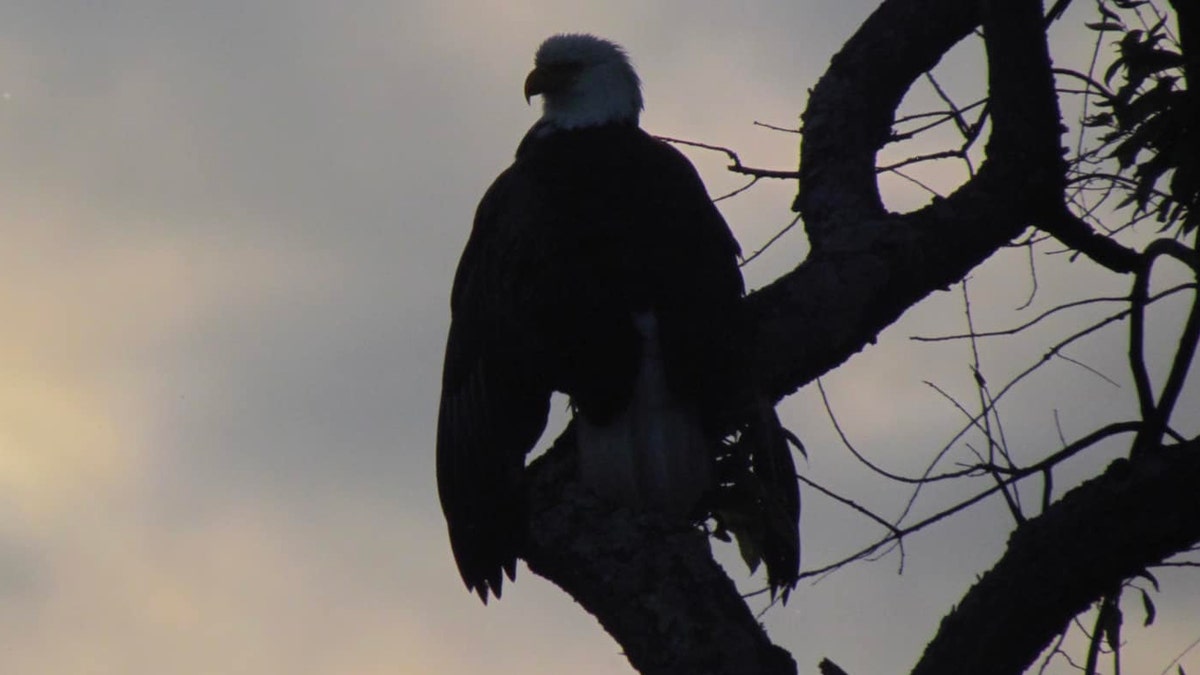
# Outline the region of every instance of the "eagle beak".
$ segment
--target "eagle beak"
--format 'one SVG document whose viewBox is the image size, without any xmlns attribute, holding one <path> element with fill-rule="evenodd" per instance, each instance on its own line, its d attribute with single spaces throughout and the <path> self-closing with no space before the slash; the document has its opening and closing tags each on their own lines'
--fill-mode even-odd
<svg viewBox="0 0 1200 675">
<path fill-rule="evenodd" d="M 524 84 L 524 95 L 528 106 L 533 96 L 541 94 L 545 91 L 547 82 L 546 70 L 536 68 L 528 74 Z"/>
<path fill-rule="evenodd" d="M 528 75 L 524 84 L 524 94 L 528 105 L 532 96 L 551 94 L 558 92 L 566 88 L 578 72 L 579 68 L 573 65 L 562 66 L 558 65 L 535 67 Z"/>
</svg>

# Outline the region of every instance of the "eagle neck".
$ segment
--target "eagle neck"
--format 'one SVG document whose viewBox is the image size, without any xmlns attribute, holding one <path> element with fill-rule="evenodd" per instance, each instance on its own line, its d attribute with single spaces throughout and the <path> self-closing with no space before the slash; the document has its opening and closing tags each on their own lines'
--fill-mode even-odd
<svg viewBox="0 0 1200 675">
<path fill-rule="evenodd" d="M 520 159 L 541 144 L 571 137 L 580 137 L 590 134 L 602 135 L 606 131 L 636 131 L 640 129 L 636 121 L 612 121 L 601 124 L 580 127 L 562 128 L 547 120 L 543 119 L 535 123 L 524 136 L 518 146 L 516 153 L 516 158 Z"/>
</svg>

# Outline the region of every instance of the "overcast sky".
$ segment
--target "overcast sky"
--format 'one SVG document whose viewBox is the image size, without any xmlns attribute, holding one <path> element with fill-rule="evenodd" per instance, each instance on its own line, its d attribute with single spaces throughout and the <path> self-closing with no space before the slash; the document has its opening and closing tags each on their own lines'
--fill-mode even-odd
<svg viewBox="0 0 1200 675">
<path fill-rule="evenodd" d="M 56 675 L 443 673 L 629 673 L 617 645 L 563 593 L 526 570 L 489 608 L 465 591 L 453 565 L 434 488 L 433 435 L 450 281 L 478 199 L 538 114 L 520 92 L 538 42 L 556 31 L 590 31 L 626 45 L 645 84 L 645 125 L 651 132 L 737 147 L 748 165 L 787 169 L 796 161 L 796 137 L 752 126 L 754 121 L 793 127 L 812 86 L 838 47 L 876 3 L 870 0 L 593 2 L 417 0 L 194 2 L 8 0 L 0 10 L 0 503 L 0 672 Z M 764 617 L 770 632 L 808 672 L 826 655 L 853 673 L 895 672 L 913 664 L 941 616 L 1001 551 L 1011 520 L 999 501 L 909 541 L 903 576 L 896 556 L 853 566 L 800 591 Z M 962 415 L 921 381 L 931 379 L 968 403 L 974 401 L 968 345 L 918 346 L 907 336 L 964 330 L 960 288 L 925 302 L 824 383 L 842 423 L 859 448 L 894 470 L 918 474 L 963 423 Z M 1018 458 L 1033 459 L 1059 445 L 1054 409 L 1069 440 L 1107 420 L 1130 418 L 1133 393 L 1059 360 L 1013 393 L 1003 409 L 1008 440 Z M 979 328 L 1005 328 L 1063 299 L 1127 292 L 1085 262 L 1038 255 L 1039 294 L 1031 308 L 1018 313 L 1032 286 L 1024 250 L 999 255 L 974 274 L 970 293 Z M 782 404 L 786 421 L 808 444 L 811 461 L 801 471 L 893 516 L 905 498 L 847 459 L 812 386 Z M 1162 599 L 1157 629 L 1143 635 L 1131 610 L 1132 664 L 1156 673 L 1197 636 L 1199 583 L 1163 573 L 1173 602 Z M 879 528 L 812 493 L 804 493 L 804 567 L 818 567 L 869 543 Z M 788 222 L 794 186 L 778 182 L 721 205 L 748 252 Z M 1001 385 L 1092 312 L 1081 312 L 1027 338 L 982 345 L 985 376 Z M 798 229 L 745 271 L 758 286 L 802 260 L 807 245 Z M 1115 380 L 1127 382 L 1119 329 L 1071 352 Z M 946 81 L 964 101 L 980 92 L 977 43 L 947 63 Z M 715 195 L 739 185 L 718 156 L 692 153 Z M 918 207 L 926 197 L 902 181 L 884 182 L 889 206 Z M 1155 345 L 1169 344 L 1180 304 L 1153 314 Z M 1068 30 L 1055 36 L 1070 55 L 1089 54 L 1088 35 Z M 1083 476 L 1123 450 L 1119 442 L 1070 469 Z M 924 514 L 965 492 L 957 488 L 917 502 Z M 760 586 L 726 550 L 729 570 L 749 591 Z M 1198 407 L 1194 385 L 1180 406 Z M 1200 671 L 1200 653 L 1182 662 Z"/>
</svg>

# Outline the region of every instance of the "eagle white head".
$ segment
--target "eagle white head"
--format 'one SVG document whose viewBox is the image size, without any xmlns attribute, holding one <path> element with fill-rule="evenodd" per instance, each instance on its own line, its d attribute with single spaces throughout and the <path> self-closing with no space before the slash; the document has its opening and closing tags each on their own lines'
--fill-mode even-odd
<svg viewBox="0 0 1200 675">
<path fill-rule="evenodd" d="M 526 79 L 524 91 L 527 101 L 534 95 L 542 95 L 543 111 L 540 125 L 562 129 L 570 129 L 616 123 L 637 124 L 643 105 L 639 79 L 623 49 L 617 44 L 589 34 L 559 34 L 546 39 L 536 52 L 534 69 Z"/>
</svg>

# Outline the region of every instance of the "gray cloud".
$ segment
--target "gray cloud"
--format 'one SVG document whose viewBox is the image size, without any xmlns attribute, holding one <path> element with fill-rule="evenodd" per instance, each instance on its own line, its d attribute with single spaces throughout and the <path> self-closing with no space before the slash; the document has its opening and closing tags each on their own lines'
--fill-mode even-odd
<svg viewBox="0 0 1200 675">
<path fill-rule="evenodd" d="M 559 672 L 624 672 L 624 660 L 598 626 L 556 589 L 524 572 L 502 601 L 484 609 L 461 588 L 451 562 L 432 485 L 433 428 L 449 283 L 478 198 L 537 114 L 521 100 L 520 85 L 537 41 L 558 30 L 591 30 L 625 42 L 646 81 L 651 130 L 736 146 L 754 164 L 785 168 L 795 161 L 794 138 L 752 127 L 753 119 L 790 125 L 833 52 L 875 3 L 608 3 L 582 7 L 543 2 L 153 3 L 17 2 L 0 19 L 0 142 L 0 226 L 10 237 L 0 255 L 0 309 L 13 326 L 0 336 L 1 407 L 0 526 L 0 670 L 74 674 L 80 663 L 124 673 Z M 852 671 L 878 671 L 915 656 L 942 613 L 997 553 L 1009 523 L 998 503 L 911 543 L 905 577 L 892 576 L 895 560 L 855 567 L 799 594 L 789 607 L 768 613 L 769 628 L 805 664 L 827 654 Z M 945 293 L 913 313 L 825 383 L 855 441 L 896 468 L 918 472 L 962 420 L 919 380 L 932 377 L 966 399 L 972 395 L 966 350 L 923 349 L 904 340 L 910 334 L 962 330 L 961 301 Z M 1058 442 L 1046 401 L 1063 402 L 1063 428 L 1079 433 L 1130 398 L 1072 366 L 1058 365 L 1007 406 L 1014 438 L 1033 451 Z M 810 445 L 810 473 L 894 511 L 907 495 L 885 490 L 845 458 L 812 390 L 783 404 L 789 422 Z M 811 495 L 804 509 L 806 560 L 815 565 L 863 543 L 874 529 Z M 791 186 L 776 184 L 722 206 L 749 252 L 787 222 Z M 1011 311 L 1027 293 L 1021 253 L 1011 253 L 976 273 L 973 296 L 998 327 L 1028 314 Z M 761 284 L 799 261 L 806 247 L 799 230 L 746 271 L 753 284 Z M 997 381 L 1040 353 L 1048 333 L 984 354 Z M 1070 275 L 1039 269 L 1044 288 L 1074 296 L 1097 291 L 1098 277 Z M 723 158 L 693 152 L 715 195 L 741 183 L 722 172 Z M 1120 372 L 1119 339 L 1080 349 L 1087 362 Z"/>
</svg>

